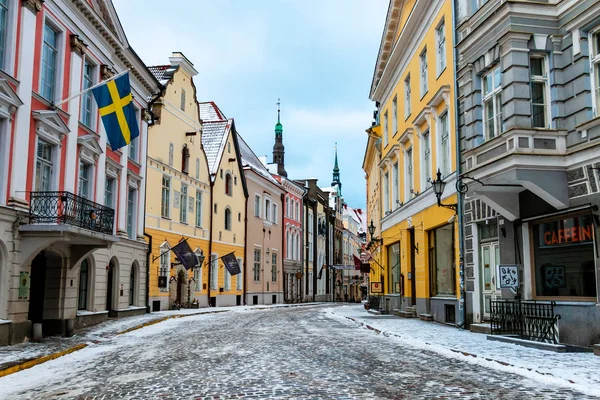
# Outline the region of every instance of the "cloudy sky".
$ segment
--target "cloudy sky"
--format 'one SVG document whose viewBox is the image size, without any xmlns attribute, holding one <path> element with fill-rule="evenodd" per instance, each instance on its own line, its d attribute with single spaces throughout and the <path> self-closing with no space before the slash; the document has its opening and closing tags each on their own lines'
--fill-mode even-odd
<svg viewBox="0 0 600 400">
<path fill-rule="evenodd" d="M 238 130 L 257 155 L 267 155 L 271 161 L 277 111 L 277 99 L 281 97 L 286 169 L 291 179 L 318 178 L 320 187 L 330 186 L 334 157 L 334 146 L 337 142 L 344 198 L 351 207 L 364 207 L 366 201 L 364 173 L 361 168 L 366 140 L 365 129 L 370 126 L 374 104 L 367 98 L 388 4 L 387 0 L 189 0 L 113 0 L 130 43 L 147 65 L 167 64 L 172 51 L 181 51 L 193 62 L 200 75 L 195 78 L 199 101 L 215 101 L 227 116 L 235 118 Z"/>
</svg>

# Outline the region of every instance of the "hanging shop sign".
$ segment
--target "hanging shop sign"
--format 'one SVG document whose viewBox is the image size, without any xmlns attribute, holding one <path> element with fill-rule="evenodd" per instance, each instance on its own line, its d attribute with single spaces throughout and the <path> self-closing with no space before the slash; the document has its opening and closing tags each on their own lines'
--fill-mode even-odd
<svg viewBox="0 0 600 400">
<path fill-rule="evenodd" d="M 383 293 L 383 289 L 382 284 L 381 282 L 371 282 L 371 292 L 372 294 Z"/>
<path fill-rule="evenodd" d="M 593 241 L 594 222 L 591 215 L 584 215 L 575 217 L 563 218 L 553 221 L 538 224 L 539 238 L 538 236 L 539 247 L 554 247 L 590 243 Z"/>
<path fill-rule="evenodd" d="M 499 279 L 499 286 L 502 290 L 502 288 L 511 288 L 515 289 L 519 287 L 519 282 L 518 265 L 498 265 Z"/>
</svg>

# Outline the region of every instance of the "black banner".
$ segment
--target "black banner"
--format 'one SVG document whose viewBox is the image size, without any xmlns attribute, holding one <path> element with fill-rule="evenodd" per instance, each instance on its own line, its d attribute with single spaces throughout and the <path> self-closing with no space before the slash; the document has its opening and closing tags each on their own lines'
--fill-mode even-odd
<svg viewBox="0 0 600 400">
<path fill-rule="evenodd" d="M 194 252 L 192 251 L 186 239 L 175 246 L 171 249 L 178 259 L 180 263 L 184 266 L 186 270 L 195 267 L 199 264 L 198 258 Z"/>
<path fill-rule="evenodd" d="M 235 256 L 234 252 L 224 255 L 222 258 L 223 261 L 225 266 L 231 275 L 236 275 L 241 273 L 241 269 L 239 265 Z"/>
<path fill-rule="evenodd" d="M 360 272 L 363 273 L 370 273 L 371 267 L 370 268 L 370 263 L 362 263 L 360 268 Z"/>
</svg>

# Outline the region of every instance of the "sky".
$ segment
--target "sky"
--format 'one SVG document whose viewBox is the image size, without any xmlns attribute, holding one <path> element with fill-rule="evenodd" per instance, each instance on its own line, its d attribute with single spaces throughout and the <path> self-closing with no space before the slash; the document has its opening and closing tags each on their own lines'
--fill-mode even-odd
<svg viewBox="0 0 600 400">
<path fill-rule="evenodd" d="M 319 187 L 331 186 L 335 144 L 337 144 L 343 198 L 350 207 L 364 208 L 366 203 L 365 182 L 362 164 L 367 136 L 364 130 L 371 125 L 374 105 L 368 97 L 388 4 L 387 0 L 188 0 L 112 0 L 130 44 L 147 65 L 164 65 L 173 51 L 180 51 L 192 62 L 199 73 L 195 78 L 198 101 L 215 101 L 227 117 L 235 119 L 236 128 L 258 156 L 267 155 L 270 163 L 274 141 L 274 127 L 277 120 L 277 100 L 281 98 L 281 118 L 285 150 L 285 167 L 290 179 L 318 178 Z"/>
</svg>

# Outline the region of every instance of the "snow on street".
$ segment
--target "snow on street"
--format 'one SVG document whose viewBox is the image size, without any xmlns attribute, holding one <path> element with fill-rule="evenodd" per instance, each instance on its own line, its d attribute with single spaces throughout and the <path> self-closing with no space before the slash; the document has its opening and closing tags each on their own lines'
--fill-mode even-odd
<svg viewBox="0 0 600 400">
<path fill-rule="evenodd" d="M 528 359 L 532 350 L 485 340 L 485 336 L 458 331 L 454 328 L 428 323 L 421 326 L 403 319 L 373 318 L 358 306 L 318 306 L 263 309 L 241 308 L 225 313 L 199 315 L 169 320 L 103 341 L 97 342 L 82 350 L 0 379 L 0 398 L 5 399 L 191 399 L 212 397 L 221 398 L 267 398 L 288 399 L 305 398 L 382 399 L 415 398 L 498 398 L 523 399 L 592 398 L 594 388 L 584 386 L 585 375 L 574 373 L 578 381 L 572 384 L 551 375 L 515 373 L 519 368 L 500 365 L 495 369 L 473 357 L 466 357 L 436 344 L 447 339 L 450 347 L 462 343 L 477 355 L 483 345 L 494 349 L 501 345 L 511 349 L 497 350 L 508 357 L 521 354 Z M 555 365 L 543 364 L 543 368 L 558 368 L 562 356 L 565 364 L 573 362 L 578 367 L 596 360 L 586 358 L 587 354 L 554 354 L 537 350 L 532 363 L 549 357 Z M 345 317 L 365 322 L 386 334 L 378 334 Z M 428 329 L 434 339 L 427 345 L 420 327 Z M 472 339 L 472 345 L 460 337 L 463 333 Z"/>
</svg>

